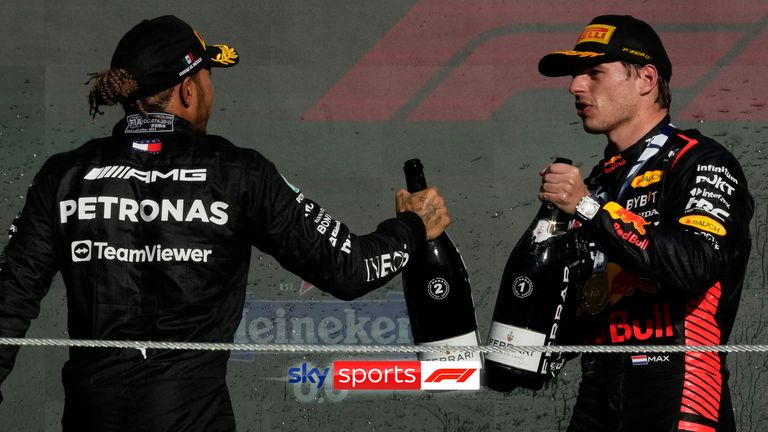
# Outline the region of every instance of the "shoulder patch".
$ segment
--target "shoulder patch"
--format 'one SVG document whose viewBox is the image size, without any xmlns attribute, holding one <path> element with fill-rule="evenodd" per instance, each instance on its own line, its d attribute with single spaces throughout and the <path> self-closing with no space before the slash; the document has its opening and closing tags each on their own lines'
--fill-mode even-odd
<svg viewBox="0 0 768 432">
<path fill-rule="evenodd" d="M 726 229 L 718 222 L 706 216 L 693 215 L 691 216 L 687 216 L 681 217 L 678 221 L 680 224 L 685 225 L 720 236 L 726 236 Z"/>
<path fill-rule="evenodd" d="M 672 163 L 671 167 L 673 168 L 677 162 L 681 157 L 684 154 L 688 151 L 693 147 L 699 143 L 699 141 L 695 139 L 689 138 L 681 133 L 676 134 L 676 135 L 686 141 L 685 145 L 680 151 L 677 155 Z"/>
</svg>

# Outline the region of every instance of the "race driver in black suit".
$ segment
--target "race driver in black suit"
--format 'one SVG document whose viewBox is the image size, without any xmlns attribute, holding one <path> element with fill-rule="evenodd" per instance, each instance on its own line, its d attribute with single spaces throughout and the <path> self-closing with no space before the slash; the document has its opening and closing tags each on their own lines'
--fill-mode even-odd
<svg viewBox="0 0 768 432">
<path fill-rule="evenodd" d="M 121 104 L 127 113 L 109 136 L 89 141 L 77 149 L 50 157 L 35 177 L 20 217 L 15 221 L 0 269 L 0 336 L 23 337 L 54 277 L 60 271 L 67 291 L 69 337 L 75 339 L 231 342 L 242 311 L 252 246 L 275 257 L 287 269 L 338 298 L 353 299 L 385 284 L 408 263 L 408 258 L 425 240 L 437 237 L 450 222 L 443 200 L 434 188 L 412 195 L 402 190 L 396 194 L 397 217 L 381 222 L 373 233 L 358 236 L 283 178 L 271 162 L 255 151 L 238 147 L 222 137 L 205 134 L 213 100 L 210 69 L 236 65 L 240 55 L 228 45 L 208 45 L 194 29 L 173 15 L 140 22 L 119 41 L 108 71 L 95 74 L 89 100 L 94 117 L 104 105 Z M 65 431 L 207 431 L 235 431 L 235 423 L 225 379 L 229 353 L 225 351 L 147 350 L 145 359 L 138 350 L 73 348 L 62 373 L 66 399 L 62 423 Z M 1 346 L 0 351 L 0 382 L 12 369 L 19 347 Z"/>
</svg>

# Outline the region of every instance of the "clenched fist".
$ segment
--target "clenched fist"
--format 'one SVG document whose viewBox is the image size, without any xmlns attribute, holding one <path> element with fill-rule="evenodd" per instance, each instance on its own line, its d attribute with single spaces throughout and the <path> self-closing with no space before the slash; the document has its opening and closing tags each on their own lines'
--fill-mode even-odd
<svg viewBox="0 0 768 432">
<path fill-rule="evenodd" d="M 450 217 L 443 198 L 438 192 L 435 187 L 429 187 L 421 191 L 412 194 L 403 189 L 396 192 L 396 209 L 398 213 L 408 211 L 413 212 L 420 216 L 425 226 L 427 235 L 426 240 L 432 240 L 438 237 L 450 223 Z"/>
<path fill-rule="evenodd" d="M 578 168 L 569 164 L 559 163 L 552 163 L 543 168 L 539 173 L 542 178 L 542 182 L 539 193 L 539 200 L 551 202 L 557 206 L 560 210 L 570 215 L 575 214 L 577 203 L 585 196 L 589 195 L 589 191 Z"/>
</svg>

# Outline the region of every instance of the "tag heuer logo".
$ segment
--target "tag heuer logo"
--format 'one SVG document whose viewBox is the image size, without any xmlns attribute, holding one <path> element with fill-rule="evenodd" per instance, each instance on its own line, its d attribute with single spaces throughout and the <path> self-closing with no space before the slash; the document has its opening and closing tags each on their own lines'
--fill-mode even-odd
<svg viewBox="0 0 768 432">
<path fill-rule="evenodd" d="M 71 245 L 72 257 L 72 261 L 77 262 L 90 261 L 91 257 L 92 245 L 92 241 L 90 240 L 73 241 Z"/>
</svg>

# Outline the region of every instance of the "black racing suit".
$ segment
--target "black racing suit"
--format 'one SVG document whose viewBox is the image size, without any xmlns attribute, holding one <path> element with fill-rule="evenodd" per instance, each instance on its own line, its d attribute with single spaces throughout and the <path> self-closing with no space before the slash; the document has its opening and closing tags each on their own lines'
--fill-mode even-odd
<svg viewBox="0 0 768 432">
<path fill-rule="evenodd" d="M 731 153 L 718 143 L 694 130 L 676 130 L 666 119 L 638 143 L 619 153 L 609 146 L 602 161 L 593 170 L 585 183 L 603 204 L 597 215 L 579 228 L 598 248 L 593 274 L 582 290 L 577 320 L 582 343 L 617 345 L 718 345 L 727 343 L 737 311 L 750 248 L 749 225 L 754 207 L 742 169 Z M 736 431 L 727 381 L 726 355 L 712 352 L 665 354 L 639 352 L 623 354 L 582 354 L 582 380 L 569 431 L 652 431 L 656 432 L 681 431 L 712 432 Z"/>
<path fill-rule="evenodd" d="M 387 283 L 407 262 L 409 254 L 425 240 L 425 228 L 417 215 L 408 211 L 383 222 L 369 235 L 357 236 L 281 177 L 273 164 L 256 151 L 240 148 L 221 137 L 193 133 L 188 122 L 169 114 L 157 113 L 145 118 L 133 114 L 117 124 L 111 136 L 91 141 L 77 149 L 51 157 L 36 176 L 5 252 L 0 275 L 0 336 L 23 337 L 56 273 L 60 271 L 67 291 L 69 337 L 75 339 L 230 342 L 241 318 L 252 246 L 273 256 L 287 269 L 338 298 L 353 299 Z M 234 420 L 225 381 L 228 351 L 148 350 L 146 360 L 137 349 L 72 348 L 62 373 L 66 396 L 63 429 L 75 431 L 234 431 Z M 0 383 L 12 369 L 18 348 L 0 346 Z"/>
</svg>

